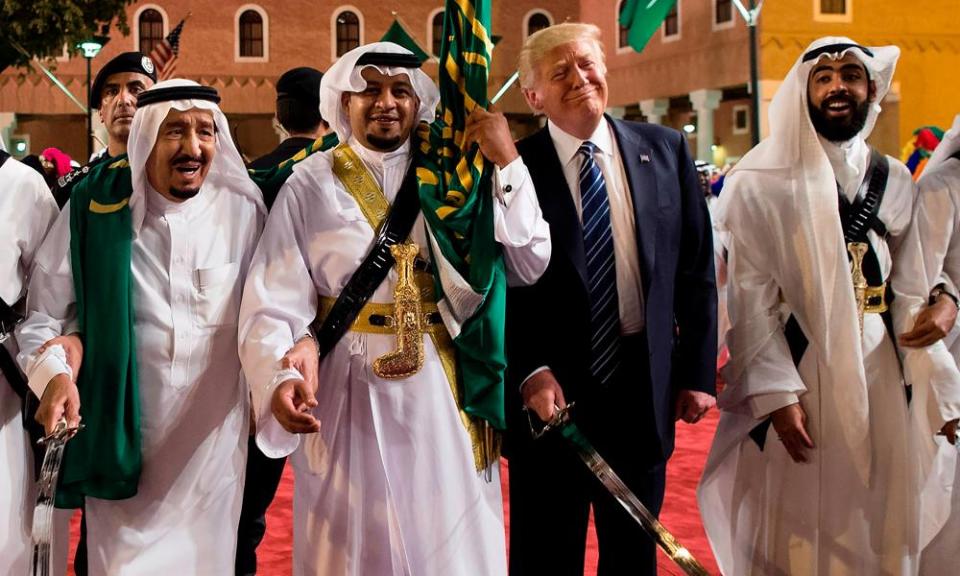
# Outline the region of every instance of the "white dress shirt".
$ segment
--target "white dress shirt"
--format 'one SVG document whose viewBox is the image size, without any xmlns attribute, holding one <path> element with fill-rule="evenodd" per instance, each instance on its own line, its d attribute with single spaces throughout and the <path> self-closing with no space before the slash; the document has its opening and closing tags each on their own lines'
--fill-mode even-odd
<svg viewBox="0 0 960 576">
<path fill-rule="evenodd" d="M 605 180 L 610 210 L 610 221 L 613 235 L 621 333 L 625 335 L 637 333 L 643 330 L 645 323 L 638 244 L 632 199 L 620 153 L 611 127 L 604 117 L 589 139 L 597 148 L 595 157 Z M 579 171 L 583 162 L 577 152 L 584 141 L 565 132 L 552 122 L 548 122 L 548 129 L 563 169 L 564 175 L 579 215 L 582 219 L 582 210 L 579 186 Z"/>
</svg>

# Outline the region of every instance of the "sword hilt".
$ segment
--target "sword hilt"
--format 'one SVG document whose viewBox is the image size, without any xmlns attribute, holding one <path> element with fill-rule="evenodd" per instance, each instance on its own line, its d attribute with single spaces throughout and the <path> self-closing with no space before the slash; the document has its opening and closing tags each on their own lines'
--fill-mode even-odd
<svg viewBox="0 0 960 576">
<path fill-rule="evenodd" d="M 74 427 L 69 427 L 64 417 L 57 422 L 53 431 L 49 434 L 37 440 L 37 444 L 44 445 L 55 440 L 65 442 L 73 437 L 81 430 L 85 427 L 82 423 Z"/>
<path fill-rule="evenodd" d="M 534 425 L 533 418 L 527 409 L 528 420 L 533 438 L 537 440 L 553 430 L 561 428 L 571 419 L 570 412 L 576 402 L 572 402 L 561 408 L 555 404 L 554 406 L 555 410 L 553 417 L 541 427 L 539 429 Z"/>
</svg>

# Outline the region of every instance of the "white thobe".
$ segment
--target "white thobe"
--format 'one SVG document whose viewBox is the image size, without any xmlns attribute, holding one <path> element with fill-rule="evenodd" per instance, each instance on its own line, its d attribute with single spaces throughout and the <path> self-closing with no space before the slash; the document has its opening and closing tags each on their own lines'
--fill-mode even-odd
<svg viewBox="0 0 960 576">
<path fill-rule="evenodd" d="M 920 573 L 925 576 L 955 573 L 960 565 L 960 490 L 953 489 L 960 475 L 960 459 L 955 446 L 951 446 L 944 437 L 935 435 L 945 423 L 960 417 L 960 382 L 932 378 L 930 389 L 923 395 L 929 397 L 929 402 L 915 402 L 912 408 L 918 426 L 917 453 L 930 455 L 921 499 L 922 543 L 926 545 L 922 552 Z M 954 295 L 960 276 L 960 197 L 960 160 L 949 159 L 931 172 L 925 172 L 921 180 L 915 222 L 923 249 L 926 271 L 932 283 L 943 280 L 950 284 Z M 960 323 L 943 339 L 956 362 L 960 364 Z"/>
<path fill-rule="evenodd" d="M 57 205 L 43 178 L 31 168 L 13 159 L 8 159 L 0 169 L 0 298 L 13 307 L 24 295 L 35 255 L 58 212 Z M 0 475 L 0 574 L 28 574 L 32 550 L 31 534 L 32 514 L 35 501 L 34 460 L 22 422 L 22 402 L 4 376 L 0 373 Z M 66 541 L 62 538 L 55 541 L 58 546 L 57 574 L 65 572 Z M 14 359 L 17 353 L 16 341 L 11 334 L 1 345 Z"/>
<path fill-rule="evenodd" d="M 241 357 L 257 411 L 257 443 L 268 457 L 289 455 L 296 474 L 294 508 L 294 575 L 455 575 L 506 574 L 506 560 L 501 496 L 497 463 L 483 474 L 477 472 L 470 442 L 432 339 L 424 336 L 425 360 L 422 370 L 407 379 L 383 380 L 371 371 L 374 359 L 396 348 L 395 336 L 348 331 L 324 359 L 319 370 L 318 404 L 313 413 L 323 424 L 319 433 L 301 437 L 285 432 L 269 410 L 273 388 L 289 374 L 279 368 L 279 360 L 315 318 L 319 296 L 337 297 L 373 244 L 374 232 L 355 201 L 331 171 L 332 154 L 318 153 L 298 164 L 273 207 L 247 281 L 241 313 Z M 495 203 L 495 237 L 504 247 L 509 281 L 531 283 L 544 271 L 550 255 L 549 228 L 542 218 L 527 170 L 519 158 L 499 174 L 506 206 Z M 387 155 L 366 150 L 354 140 L 350 143 L 380 184 L 388 201 L 393 202 L 409 163 L 408 143 Z M 369 301 L 391 303 L 397 276 L 393 269 Z M 427 258 L 425 228 L 421 214 L 410 235 Z"/>
<path fill-rule="evenodd" d="M 810 345 L 795 368 L 782 327 L 792 312 L 781 291 L 783 271 L 791 267 L 792 237 L 789 214 L 797 209 L 784 173 L 756 171 L 739 174 L 725 194 L 743 194 L 750 200 L 732 204 L 730 210 L 744 210 L 727 218 L 743 224 L 730 230 L 728 296 L 733 326 L 730 340 L 731 356 L 751 358 L 739 378 L 730 378 L 720 398 L 721 418 L 699 493 L 703 520 L 722 571 L 729 575 L 802 574 L 806 576 L 901 575 L 916 572 L 916 495 L 908 448 L 908 410 L 897 352 L 879 314 L 866 313 L 861 341 L 867 390 L 869 438 L 872 462 L 866 483 L 859 478 L 853 448 L 841 434 L 846 407 L 829 402 L 827 368 L 816 347 Z M 913 185 L 908 171 L 891 158 L 889 180 L 878 215 L 891 235 L 887 241 L 871 230 L 867 237 L 878 258 L 883 278 L 890 282 L 895 253 L 905 242 L 913 204 Z M 770 425 L 762 449 L 746 434 L 779 408 L 798 402 L 807 416 L 805 426 L 816 447 L 807 451 L 808 463 L 794 463 Z M 870 158 L 867 146 L 859 139 L 842 147 L 823 143 L 835 175 L 848 201 L 855 198 Z M 898 328 L 907 322 L 908 312 L 898 312 L 897 306 L 909 307 L 926 297 L 926 284 L 922 273 L 901 277 L 895 269 L 893 315 Z M 913 265 L 923 266 L 917 243 L 913 242 Z M 834 322 L 857 320 L 835 317 Z M 837 225 L 837 242 L 843 242 Z"/>
<path fill-rule="evenodd" d="M 202 189 L 196 197 L 178 204 L 167 201 L 155 191 L 147 191 L 145 217 L 133 240 L 131 264 L 142 439 L 142 471 L 136 496 L 122 500 L 85 499 L 89 574 L 228 574 L 234 571 L 237 525 L 239 521 L 249 419 L 248 391 L 243 382 L 236 347 L 239 309 L 243 283 L 264 219 L 251 200 L 228 191 Z M 18 331 L 22 362 L 38 397 L 53 375 L 69 371 L 56 355 L 35 356 L 36 349 L 50 338 L 70 331 L 76 317 L 69 244 L 69 202 L 37 257 L 28 298 L 29 316 Z"/>
</svg>

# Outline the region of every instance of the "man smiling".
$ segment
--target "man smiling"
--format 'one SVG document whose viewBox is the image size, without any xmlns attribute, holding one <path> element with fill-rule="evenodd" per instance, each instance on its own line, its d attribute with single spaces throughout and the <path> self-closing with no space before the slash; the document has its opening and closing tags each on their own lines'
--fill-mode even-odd
<svg viewBox="0 0 960 576">
<path fill-rule="evenodd" d="M 431 263 L 430 236 L 421 209 L 417 180 L 435 178 L 427 169 L 417 169 L 416 153 L 421 147 L 413 127 L 433 120 L 440 94 L 413 54 L 396 44 L 381 42 L 357 48 L 339 58 L 321 81 L 321 112 L 344 144 L 299 163 L 277 197 L 245 287 L 241 317 L 241 356 L 257 414 L 257 444 L 270 457 L 289 455 L 295 472 L 294 575 L 437 574 L 467 576 L 506 573 L 498 460 L 481 458 L 484 437 L 474 419 L 464 411 L 459 365 L 434 288 L 437 265 Z M 500 169 L 499 191 L 505 200 L 494 207 L 494 235 L 504 251 L 508 279 L 529 283 L 540 275 L 550 255 L 549 239 L 524 166 L 519 160 L 503 116 L 477 109 L 465 132 Z M 318 313 L 323 322 L 316 339 L 327 349 L 319 368 L 319 389 L 308 374 L 281 368 L 281 358 L 297 339 L 304 338 Z M 405 344 L 394 316 L 408 303 L 395 297 L 402 277 L 416 284 L 422 314 L 404 314 Z M 412 269 L 389 270 L 394 260 L 380 251 L 384 236 L 413 242 L 404 246 Z M 420 353 L 409 372 L 384 371 L 382 361 L 399 348 Z M 329 326 L 350 328 L 329 339 Z M 380 271 L 379 280 L 356 282 Z M 345 308 L 356 315 L 343 321 Z"/>
<path fill-rule="evenodd" d="M 233 569 L 249 417 L 247 389 L 241 384 L 237 342 L 237 323 L 242 284 L 266 214 L 259 191 L 249 178 L 231 139 L 216 90 L 185 80 L 170 80 L 141 93 L 130 133 L 129 168 L 125 157 L 100 166 L 81 182 L 38 255 L 27 317 L 17 333 L 30 388 L 42 399 L 37 417 L 49 431 L 62 416 L 73 426 L 82 418 L 86 428 L 67 446 L 56 505 L 72 508 L 85 500 L 88 532 L 89 568 L 91 574 L 230 574 Z M 83 364 L 74 375 L 60 345 L 40 346 L 64 331 L 76 331 L 83 340 Z"/>
<path fill-rule="evenodd" d="M 907 167 L 866 144 L 891 84 L 899 52 L 896 46 L 865 47 L 848 38 L 827 37 L 815 41 L 802 53 L 776 93 L 770 107 L 770 136 L 747 154 L 728 176 L 718 210 L 720 227 L 729 233 L 730 361 L 723 373 L 727 386 L 720 396 L 721 419 L 698 495 L 704 524 L 723 574 L 915 575 L 918 550 L 917 493 L 909 444 L 907 396 L 902 375 L 941 374 L 953 364 L 943 345 L 921 348 L 925 323 L 914 325 L 913 316 L 928 300 L 928 290 L 916 227 L 910 226 L 915 191 Z M 941 293 L 941 305 L 956 313 L 955 301 Z"/>
<path fill-rule="evenodd" d="M 539 282 L 510 289 L 507 302 L 507 403 L 511 517 L 510 574 L 582 575 L 589 510 L 593 507 L 600 546 L 598 574 L 657 574 L 654 543 L 557 435 L 532 440 L 528 419 L 550 420 L 556 409 L 576 400 L 575 419 L 598 450 L 654 515 L 663 500 L 666 462 L 674 448 L 674 421 L 697 422 L 714 403 L 716 343 L 716 298 L 711 230 L 706 206 L 686 141 L 678 131 L 653 125 L 615 120 L 604 115 L 607 102 L 606 70 L 599 28 L 588 23 L 563 23 L 529 36 L 519 57 L 520 81 L 529 108 L 547 118 L 546 127 L 516 145 L 531 174 L 553 240 L 559 248 Z"/>
</svg>

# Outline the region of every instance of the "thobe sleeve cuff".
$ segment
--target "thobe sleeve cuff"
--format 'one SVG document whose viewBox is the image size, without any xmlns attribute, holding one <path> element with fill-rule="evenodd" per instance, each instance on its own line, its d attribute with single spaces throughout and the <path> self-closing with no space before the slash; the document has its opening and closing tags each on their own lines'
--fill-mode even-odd
<svg viewBox="0 0 960 576">
<path fill-rule="evenodd" d="M 257 425 L 256 441 L 257 445 L 264 454 L 271 458 L 281 458 L 287 456 L 297 449 L 299 443 L 299 436 L 286 431 L 275 418 L 271 409 L 271 404 L 274 391 L 279 384 L 288 380 L 302 380 L 303 376 L 298 370 L 291 368 L 279 370 L 267 387 L 257 414 Z"/>
<path fill-rule="evenodd" d="M 539 373 L 550 369 L 549 366 L 544 365 L 539 367 L 531 372 L 521 383 L 519 388 L 522 393 L 523 388 L 528 381 L 534 376 Z"/>
<path fill-rule="evenodd" d="M 288 456 L 298 448 L 300 441 L 299 435 L 287 432 L 271 414 L 266 417 L 260 419 L 257 424 L 256 444 L 263 454 L 270 458 L 282 458 Z"/>
<path fill-rule="evenodd" d="M 31 390 L 38 398 L 42 398 L 48 383 L 55 377 L 61 374 L 66 374 L 72 378 L 72 371 L 67 363 L 65 351 L 61 345 L 49 346 L 42 354 L 30 360 L 27 367 L 28 385 Z"/>
<path fill-rule="evenodd" d="M 752 414 L 757 420 L 762 420 L 775 411 L 779 409 L 799 402 L 799 398 L 796 394 L 787 392 L 781 393 L 772 393 L 753 396 L 749 398 L 749 402 Z"/>
</svg>

